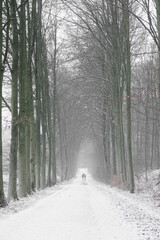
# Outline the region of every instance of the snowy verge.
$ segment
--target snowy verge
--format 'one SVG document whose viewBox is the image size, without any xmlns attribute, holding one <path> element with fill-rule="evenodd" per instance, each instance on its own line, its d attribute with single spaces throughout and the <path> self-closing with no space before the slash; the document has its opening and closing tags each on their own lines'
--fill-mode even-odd
<svg viewBox="0 0 160 240">
<path fill-rule="evenodd" d="M 146 173 L 140 173 L 135 176 L 135 186 L 136 194 L 138 194 L 140 198 L 141 198 L 149 204 L 147 205 L 151 205 L 160 206 L 160 170 L 158 169 L 156 170 L 151 170 Z"/>
<path fill-rule="evenodd" d="M 38 200 L 45 198 L 48 196 L 52 195 L 56 195 L 59 194 L 59 193 L 62 188 L 66 190 L 67 190 L 69 186 L 68 185 L 69 181 L 70 183 L 74 180 L 72 179 L 68 181 L 65 181 L 62 183 L 57 184 L 51 187 L 48 187 L 42 190 L 33 192 L 32 194 L 27 196 L 23 198 L 19 198 L 19 200 L 15 201 L 11 201 L 6 207 L 2 208 L 0 208 L 0 218 L 6 217 L 10 215 L 11 214 L 17 213 L 27 208 L 31 207 L 38 202 Z"/>
<path fill-rule="evenodd" d="M 114 206 L 118 216 L 120 216 L 123 221 L 124 221 L 135 229 L 136 227 L 140 240 L 159 240 L 160 238 L 160 208 L 153 204 L 153 202 L 149 196 L 149 198 L 144 194 L 146 193 L 140 194 L 136 193 L 132 194 L 127 191 L 126 191 L 100 183 L 97 182 L 97 186 L 99 190 L 99 191 L 104 192 L 107 194 L 106 198 L 110 198 Z"/>
</svg>

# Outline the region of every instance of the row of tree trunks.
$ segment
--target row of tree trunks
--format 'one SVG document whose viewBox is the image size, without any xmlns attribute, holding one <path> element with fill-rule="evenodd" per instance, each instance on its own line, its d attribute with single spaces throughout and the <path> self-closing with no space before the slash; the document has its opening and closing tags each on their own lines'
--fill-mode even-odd
<svg viewBox="0 0 160 240">
<path fill-rule="evenodd" d="M 102 83 L 103 85 L 105 81 L 106 86 L 105 97 L 102 98 L 101 106 L 105 106 L 103 104 L 104 98 L 107 104 L 107 107 L 101 107 L 101 114 L 102 130 L 101 140 L 103 145 L 104 160 L 107 164 L 106 167 L 110 163 L 115 166 L 113 171 L 120 175 L 122 183 L 130 186 L 130 192 L 134 192 L 134 179 L 132 159 L 131 130 L 132 129 L 131 122 L 131 68 L 130 55 L 131 51 L 130 46 L 130 18 L 129 14 L 131 1 L 126 0 L 124 1 L 109 0 L 105 1 L 88 3 L 84 1 L 81 7 L 74 0 L 74 4 L 77 8 L 77 16 L 81 18 L 80 25 L 88 30 L 94 39 L 89 43 L 96 48 L 95 53 L 95 59 L 96 63 L 100 68 L 104 65 L 101 73 Z M 124 136 L 124 116 L 123 111 L 126 103 L 126 109 L 125 110 L 127 118 L 127 134 Z M 107 139 L 111 132 L 114 134 L 112 138 L 112 146 L 108 144 Z M 106 128 L 107 120 L 112 121 L 112 127 Z M 112 147 L 112 161 L 110 159 L 110 147 Z M 102 49 L 102 55 L 96 54 L 100 49 Z M 126 90 L 126 102 L 124 100 L 124 90 Z M 72 10 L 72 4 L 66 3 Z M 108 104 L 108 99 L 111 99 L 112 103 Z M 93 75 L 96 74 L 93 70 Z M 109 91 L 111 94 L 107 95 Z M 108 80 L 110 84 L 108 86 Z M 97 56 L 98 62 L 96 59 Z M 99 48 L 97 46 L 98 43 Z"/>
<path fill-rule="evenodd" d="M 8 200 L 14 199 L 18 199 L 18 197 L 24 197 L 37 189 L 46 187 L 56 183 L 56 160 L 55 156 L 56 152 L 56 146 L 54 138 L 56 138 L 56 115 L 54 111 L 56 111 L 56 107 L 52 105 L 56 104 L 56 78 L 53 80 L 55 88 L 53 93 L 54 99 L 54 104 L 52 104 L 50 99 L 51 87 L 49 81 L 47 60 L 48 62 L 47 49 L 42 32 L 42 1 L 32 0 L 31 2 L 22 0 L 19 7 L 20 11 L 18 16 L 17 10 L 17 0 L 12 0 L 10 4 L 12 17 L 11 21 L 12 31 L 12 70 L 11 74 L 12 80 L 12 103 L 11 101 L 12 115 L 11 142 L 10 157 L 10 172 L 9 181 Z M 17 192 L 17 172 L 19 179 L 19 195 Z M 54 59 L 55 64 L 54 69 L 54 77 L 56 74 L 56 53 Z M 47 147 L 49 150 L 48 162 L 47 159 Z M 20 18 L 20 25 L 18 25 L 18 17 Z M 52 113 L 54 117 L 54 121 L 52 123 Z M 48 168 L 48 176 L 47 173 L 47 166 Z M 19 148 L 19 155 L 17 153 Z"/>
</svg>

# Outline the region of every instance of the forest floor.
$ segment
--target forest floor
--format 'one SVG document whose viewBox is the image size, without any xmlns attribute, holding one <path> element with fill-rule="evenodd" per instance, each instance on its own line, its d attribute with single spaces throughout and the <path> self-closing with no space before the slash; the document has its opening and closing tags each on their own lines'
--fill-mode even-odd
<svg viewBox="0 0 160 240">
<path fill-rule="evenodd" d="M 3 240 L 53 240 L 121 240 L 160 240 L 160 208 L 155 204 L 150 204 L 141 194 L 131 194 L 127 191 L 120 190 L 120 189 L 103 184 L 92 179 L 92 177 L 87 174 L 87 182 L 82 182 L 81 177 L 81 173 L 80 171 L 74 179 L 36 193 L 33 195 L 15 202 L 11 202 L 6 208 L 0 210 L 0 239 Z"/>
</svg>

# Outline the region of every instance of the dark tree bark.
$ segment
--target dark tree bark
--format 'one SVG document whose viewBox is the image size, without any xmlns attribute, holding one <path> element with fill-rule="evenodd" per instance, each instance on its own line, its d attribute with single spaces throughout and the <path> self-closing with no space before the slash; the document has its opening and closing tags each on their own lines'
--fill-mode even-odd
<svg viewBox="0 0 160 240">
<path fill-rule="evenodd" d="M 3 207 L 5 204 L 5 200 L 3 184 L 3 173 L 2 158 L 3 160 L 2 153 L 2 89 L 3 75 L 4 67 L 2 61 L 2 53 L 3 39 L 2 22 L 2 1 L 0 1 L 0 207 Z"/>
<path fill-rule="evenodd" d="M 11 137 L 10 156 L 9 181 L 9 185 L 8 198 L 9 200 L 14 199 L 14 200 L 18 199 L 17 192 L 17 162 L 18 142 L 18 122 L 17 124 L 18 118 L 18 61 L 18 53 L 19 51 L 18 42 L 19 44 L 18 37 L 17 19 L 16 12 L 16 0 L 11 0 L 10 3 L 11 12 L 12 18 L 11 25 L 12 23 L 12 33 L 13 37 L 12 44 L 12 73 L 11 71 L 12 77 L 11 83 L 12 89 L 11 106 L 12 112 L 12 116 Z"/>
</svg>

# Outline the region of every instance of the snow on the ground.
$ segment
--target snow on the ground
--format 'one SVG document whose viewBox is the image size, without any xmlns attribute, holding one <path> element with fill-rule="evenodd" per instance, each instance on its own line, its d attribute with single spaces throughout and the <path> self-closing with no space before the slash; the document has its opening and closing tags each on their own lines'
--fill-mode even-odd
<svg viewBox="0 0 160 240">
<path fill-rule="evenodd" d="M 149 170 L 146 174 L 145 172 L 139 173 L 135 176 L 135 179 L 136 193 L 140 194 L 139 195 L 139 197 L 143 197 L 144 200 L 148 202 L 149 205 L 155 205 L 159 206 L 160 202 L 160 169 L 155 169 L 157 170 Z M 146 178 L 147 176 L 147 180 Z"/>
<path fill-rule="evenodd" d="M 4 214 L 6 210 L 0 210 L 0 215 L 3 211 L 2 217 L 0 219 L 0 239 L 3 240 L 37 240 L 48 240 L 52 239 L 57 240 L 118 240 L 156 240 L 160 239 L 160 209 L 155 206 L 149 206 L 139 198 L 137 194 L 132 194 L 108 186 L 99 182 L 95 181 L 87 174 L 87 181 L 82 183 L 81 176 L 81 170 L 76 178 L 52 188 L 37 193 L 28 199 L 29 204 L 22 203 L 22 200 L 12 203 L 7 207 L 9 212 L 18 209 L 18 203 L 21 203 L 24 209 L 19 212 L 12 214 Z"/>
</svg>

